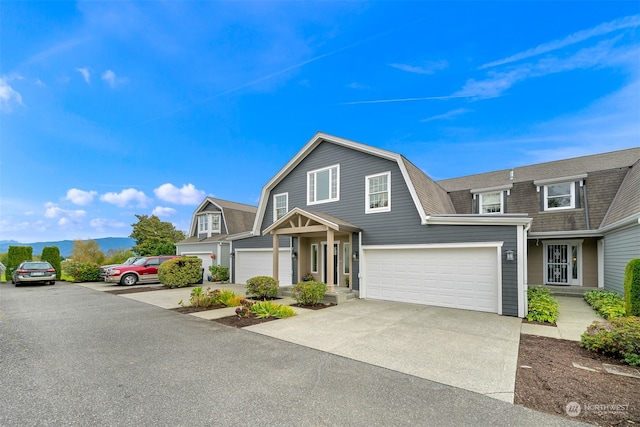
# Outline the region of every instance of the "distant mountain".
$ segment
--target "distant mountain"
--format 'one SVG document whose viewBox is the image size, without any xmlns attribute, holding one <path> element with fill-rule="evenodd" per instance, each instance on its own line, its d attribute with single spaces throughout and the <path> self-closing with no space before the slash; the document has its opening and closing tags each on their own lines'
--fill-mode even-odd
<svg viewBox="0 0 640 427">
<path fill-rule="evenodd" d="M 7 240 L 3 241 L 0 241 L 0 253 L 4 253 L 8 251 L 9 246 L 31 246 L 33 249 L 33 255 L 38 255 L 42 253 L 42 249 L 46 246 L 54 246 L 58 247 L 62 256 L 66 257 L 70 256 L 73 246 L 73 240 L 68 240 L 49 242 L 21 243 L 12 240 Z M 135 244 L 135 239 L 124 237 L 109 237 L 107 238 L 103 238 L 93 239 L 99 246 L 101 250 L 105 253 L 111 249 L 131 249 Z"/>
</svg>

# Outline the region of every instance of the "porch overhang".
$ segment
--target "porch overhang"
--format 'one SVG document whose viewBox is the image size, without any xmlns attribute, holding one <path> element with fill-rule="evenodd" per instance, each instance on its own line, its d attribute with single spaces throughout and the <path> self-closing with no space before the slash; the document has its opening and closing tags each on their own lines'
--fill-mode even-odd
<svg viewBox="0 0 640 427">
<path fill-rule="evenodd" d="M 310 233 L 325 232 L 332 230 L 335 232 L 347 232 L 349 233 L 362 231 L 359 227 L 324 213 L 306 210 L 296 207 L 290 211 L 270 226 L 263 230 L 262 235 L 300 235 Z"/>
</svg>

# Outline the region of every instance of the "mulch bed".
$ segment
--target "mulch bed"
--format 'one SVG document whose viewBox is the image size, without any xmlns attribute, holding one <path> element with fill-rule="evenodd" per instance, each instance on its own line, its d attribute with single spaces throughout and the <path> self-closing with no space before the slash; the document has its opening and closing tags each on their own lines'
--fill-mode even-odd
<svg viewBox="0 0 640 427">
<path fill-rule="evenodd" d="M 114 295 L 134 293 L 163 290 L 169 288 L 163 287 L 150 287 L 146 286 L 148 287 L 128 287 L 114 290 L 110 291 L 105 291 L 105 293 L 113 294 Z"/>
<path fill-rule="evenodd" d="M 318 303 L 316 304 L 311 305 L 295 304 L 291 304 L 292 307 L 296 307 L 314 310 L 319 310 L 337 305 L 333 303 L 326 304 L 324 303 Z"/>
<path fill-rule="evenodd" d="M 222 308 L 226 308 L 226 306 L 222 304 L 206 307 L 193 307 L 191 306 L 179 307 L 171 309 L 173 311 L 186 314 L 199 312 L 213 310 Z"/>
<path fill-rule="evenodd" d="M 228 326 L 239 328 L 241 328 L 271 321 L 279 319 L 274 317 L 263 318 L 259 318 L 254 316 L 246 317 L 240 317 L 235 315 L 214 319 L 211 320 Z"/>
<path fill-rule="evenodd" d="M 617 360 L 582 348 L 578 342 L 521 334 L 515 389 L 514 403 L 528 408 L 578 421 L 600 426 L 627 426 L 640 422 L 640 379 L 606 373 L 602 363 L 619 366 L 620 370 L 631 373 L 639 372 L 637 368 L 622 364 Z M 578 403 L 580 411 L 572 417 L 567 414 L 567 406 L 574 402 Z M 584 368 L 574 367 L 574 362 Z M 578 405 L 573 405 L 575 411 Z"/>
</svg>

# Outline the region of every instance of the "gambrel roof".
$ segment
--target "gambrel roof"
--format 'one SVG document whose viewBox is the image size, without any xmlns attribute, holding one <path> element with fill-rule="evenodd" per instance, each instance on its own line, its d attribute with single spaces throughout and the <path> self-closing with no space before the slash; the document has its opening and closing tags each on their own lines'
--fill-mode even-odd
<svg viewBox="0 0 640 427">
<path fill-rule="evenodd" d="M 257 208 L 253 206 L 221 199 L 215 198 L 207 196 L 194 212 L 192 219 L 188 238 L 178 243 L 188 243 L 204 241 L 214 241 L 223 240 L 227 235 L 241 233 L 251 230 L 256 214 Z M 208 211 L 207 208 L 211 205 L 223 214 L 223 219 L 227 233 L 220 235 L 212 236 L 206 239 L 199 239 L 196 232 L 197 228 L 197 215 Z"/>
</svg>

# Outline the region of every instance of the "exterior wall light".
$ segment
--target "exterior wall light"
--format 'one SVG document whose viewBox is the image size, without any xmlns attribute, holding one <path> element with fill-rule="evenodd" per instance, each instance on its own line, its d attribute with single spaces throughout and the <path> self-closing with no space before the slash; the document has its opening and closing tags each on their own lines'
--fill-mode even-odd
<svg viewBox="0 0 640 427">
<path fill-rule="evenodd" d="M 356 260 L 357 262 L 358 258 L 358 251 L 354 251 L 352 256 L 353 260 Z"/>
<path fill-rule="evenodd" d="M 296 251 L 292 251 L 291 255 L 292 259 L 296 259 L 297 258 L 297 254 Z"/>
<path fill-rule="evenodd" d="M 515 253 L 513 250 L 509 250 L 505 252 L 506 258 L 507 261 L 511 262 L 515 261 Z"/>
</svg>

